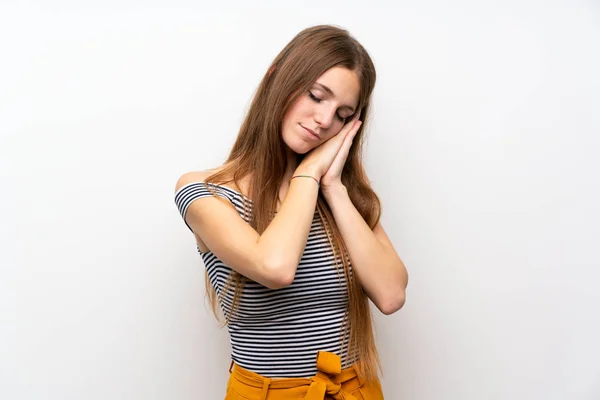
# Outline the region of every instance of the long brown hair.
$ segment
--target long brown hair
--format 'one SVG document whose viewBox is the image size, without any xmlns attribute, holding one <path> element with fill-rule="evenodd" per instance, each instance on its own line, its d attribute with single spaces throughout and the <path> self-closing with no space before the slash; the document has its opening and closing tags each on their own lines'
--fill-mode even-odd
<svg viewBox="0 0 600 400">
<path fill-rule="evenodd" d="M 376 75 L 373 63 L 365 49 L 344 29 L 327 25 L 319 25 L 303 30 L 293 38 L 277 56 L 261 81 L 224 168 L 207 178 L 206 182 L 218 184 L 233 182 L 239 187 L 242 179 L 249 176 L 247 195 L 252 201 L 252 213 L 247 213 L 251 224 L 261 235 L 273 218 L 286 168 L 286 145 L 282 139 L 281 124 L 286 112 L 299 96 L 305 95 L 317 78 L 332 67 L 343 67 L 355 72 L 361 84 L 357 111 L 361 109 L 361 120 L 366 121 L 368 117 L 370 99 L 375 83 Z M 348 316 L 345 328 L 349 335 L 349 356 L 358 359 L 359 373 L 368 381 L 377 379 L 380 364 L 374 338 L 371 313 L 368 299 L 355 275 L 350 272 L 347 249 L 328 205 L 320 192 L 317 202 L 317 210 L 335 254 L 343 262 L 336 267 L 343 269 L 348 285 Z M 363 131 L 365 126 L 364 121 L 355 138 L 342 173 L 342 182 L 347 189 L 351 200 L 371 229 L 378 223 L 381 212 L 381 205 L 366 176 L 362 162 Z M 228 320 L 239 302 L 246 278 L 233 270 L 228 281 L 227 289 L 234 287 L 234 304 Z M 206 278 L 208 298 L 216 316 L 218 308 L 216 292 Z M 304 156 L 298 155 L 298 162 Z"/>
</svg>

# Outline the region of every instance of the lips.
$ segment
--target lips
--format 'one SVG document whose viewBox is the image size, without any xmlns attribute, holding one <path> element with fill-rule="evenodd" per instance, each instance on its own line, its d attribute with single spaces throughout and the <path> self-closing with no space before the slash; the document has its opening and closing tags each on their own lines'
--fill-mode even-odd
<svg viewBox="0 0 600 400">
<path fill-rule="evenodd" d="M 312 130 L 301 125 L 301 127 L 307 131 L 311 137 L 316 138 L 314 139 L 318 139 L 320 138 L 318 134 L 317 134 L 313 131 Z"/>
</svg>

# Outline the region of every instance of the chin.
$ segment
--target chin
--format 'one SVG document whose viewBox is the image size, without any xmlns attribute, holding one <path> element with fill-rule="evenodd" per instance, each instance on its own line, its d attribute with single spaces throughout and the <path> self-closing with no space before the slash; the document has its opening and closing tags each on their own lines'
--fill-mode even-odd
<svg viewBox="0 0 600 400">
<path fill-rule="evenodd" d="M 307 153 L 314 148 L 309 145 L 309 144 L 301 140 L 287 140 L 283 139 L 287 147 L 293 152 L 300 155 L 303 155 Z"/>
<path fill-rule="evenodd" d="M 293 152 L 299 155 L 304 155 L 310 151 L 311 150 L 313 149 L 309 148 L 308 148 L 305 146 L 299 149 L 290 148 Z"/>
</svg>

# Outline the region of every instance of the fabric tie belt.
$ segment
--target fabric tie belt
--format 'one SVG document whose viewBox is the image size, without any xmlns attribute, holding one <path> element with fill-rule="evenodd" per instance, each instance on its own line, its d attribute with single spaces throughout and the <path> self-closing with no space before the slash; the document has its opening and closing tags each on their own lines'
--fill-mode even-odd
<svg viewBox="0 0 600 400">
<path fill-rule="evenodd" d="M 343 371 L 346 373 L 342 375 L 341 366 L 341 361 L 339 356 L 333 353 L 327 352 L 319 352 L 317 356 L 317 374 L 313 377 L 306 396 L 305 400 L 323 400 L 327 394 L 338 400 L 357 400 L 356 397 L 342 390 L 341 383 L 351 379 L 357 376 L 356 372 L 353 368 Z"/>
<path fill-rule="evenodd" d="M 270 389 L 289 389 L 304 386 L 309 386 L 304 400 L 323 400 L 327 394 L 337 400 L 358 400 L 355 396 L 342 389 L 342 383 L 346 382 L 354 378 L 359 378 L 356 371 L 353 367 L 342 370 L 340 357 L 334 353 L 321 351 L 317 355 L 317 374 L 311 378 L 286 378 L 278 379 L 267 378 L 242 368 L 237 365 L 232 365 L 234 368 L 235 378 L 244 384 L 250 386 L 257 388 L 262 388 L 262 399 L 266 399 L 267 393 Z"/>
</svg>

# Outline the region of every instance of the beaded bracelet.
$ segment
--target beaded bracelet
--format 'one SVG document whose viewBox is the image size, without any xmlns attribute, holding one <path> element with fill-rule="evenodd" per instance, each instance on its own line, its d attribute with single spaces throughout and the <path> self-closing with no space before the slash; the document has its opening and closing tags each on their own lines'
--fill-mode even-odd
<svg viewBox="0 0 600 400">
<path fill-rule="evenodd" d="M 298 177 L 311 178 L 316 182 L 319 187 L 320 187 L 320 182 L 315 177 L 308 175 L 296 175 L 291 178 L 291 179 L 298 178 Z"/>
</svg>

